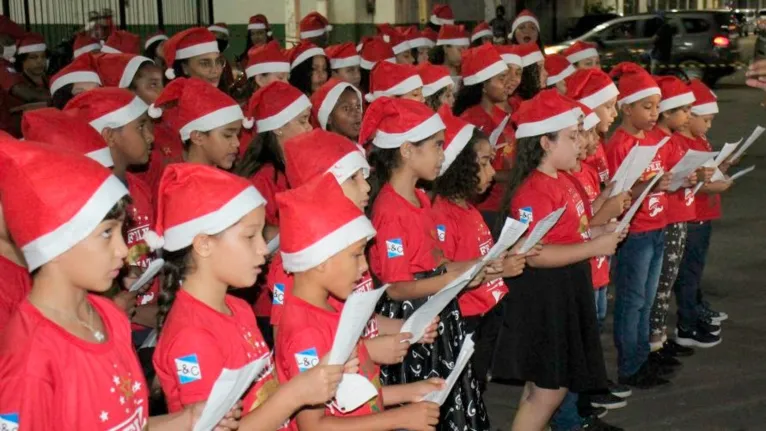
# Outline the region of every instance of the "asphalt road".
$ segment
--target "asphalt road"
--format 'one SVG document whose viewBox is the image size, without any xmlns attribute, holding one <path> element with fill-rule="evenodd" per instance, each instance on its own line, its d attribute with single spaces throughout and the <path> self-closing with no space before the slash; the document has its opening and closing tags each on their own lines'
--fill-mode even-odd
<svg viewBox="0 0 766 431">
<path fill-rule="evenodd" d="M 738 181 L 723 198 L 723 219 L 715 223 L 711 248 L 703 282 L 704 291 L 714 307 L 727 312 L 730 317 L 723 325 L 723 343 L 711 349 L 699 349 L 693 357 L 683 359 L 684 367 L 670 385 L 654 390 L 635 390 L 626 408 L 611 411 L 603 420 L 629 430 L 708 430 L 713 431 L 766 430 L 766 281 L 766 186 L 766 135 L 754 144 L 741 164 L 742 168 L 755 164 L 756 170 Z M 709 137 L 716 147 L 748 136 L 757 124 L 766 125 L 766 109 L 760 105 L 766 100 L 766 92 L 745 87 L 742 71 L 723 80 L 716 91 L 721 111 L 714 121 Z M 494 429 L 509 430 L 520 394 L 520 387 L 491 384 L 485 398 Z M 612 339 L 610 310 L 607 329 L 602 339 L 611 378 L 616 376 L 616 354 Z M 743 42 L 740 48 L 750 56 L 754 37 Z M 673 300 L 670 326 L 675 325 L 675 305 Z"/>
</svg>

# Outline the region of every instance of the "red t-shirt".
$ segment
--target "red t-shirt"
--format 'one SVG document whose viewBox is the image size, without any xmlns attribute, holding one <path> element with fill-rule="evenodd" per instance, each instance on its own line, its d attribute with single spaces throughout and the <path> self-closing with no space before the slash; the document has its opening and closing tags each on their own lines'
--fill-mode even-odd
<svg viewBox="0 0 766 431">
<path fill-rule="evenodd" d="M 128 208 L 128 216 L 126 220 L 126 244 L 128 248 L 128 265 L 135 266 L 146 269 L 154 259 L 154 254 L 144 240 L 144 235 L 154 223 L 154 208 L 151 190 L 148 185 L 135 174 L 127 173 L 126 178 L 132 203 Z M 156 302 L 159 289 L 159 278 L 156 278 L 147 291 L 137 297 L 137 306 Z M 144 327 L 135 324 L 133 329 L 139 329 Z"/>
<path fill-rule="evenodd" d="M 31 289 L 31 279 L 28 270 L 4 257 L 0 255 L 0 330 L 4 329 L 11 317 L 29 293 Z"/>
<path fill-rule="evenodd" d="M 165 109 L 161 118 L 154 122 L 154 141 L 149 163 L 146 171 L 138 174 L 149 186 L 154 196 L 159 187 L 159 183 L 165 168 L 168 164 L 184 162 L 184 150 L 179 131 L 181 127 L 178 123 L 178 107 L 174 107 Z"/>
<path fill-rule="evenodd" d="M 598 170 L 582 161 L 580 170 L 571 172 L 572 178 L 578 182 L 578 191 L 581 191 L 582 199 L 587 200 L 587 205 L 590 219 L 595 215 L 593 209 L 592 204 L 600 196 L 600 185 L 601 181 L 597 171 Z M 603 256 L 591 257 L 592 277 L 594 288 L 599 289 L 609 284 L 609 266 L 607 257 Z"/>
<path fill-rule="evenodd" d="M 276 366 L 280 382 L 285 383 L 300 373 L 313 367 L 331 350 L 341 314 L 340 310 L 332 311 L 314 306 L 295 296 L 291 295 L 286 297 L 283 316 L 277 333 L 276 346 Z M 378 395 L 357 409 L 345 414 L 331 407 L 326 408 L 324 415 L 341 416 L 362 416 L 384 411 L 384 406 L 380 378 L 380 370 L 371 359 L 363 343 L 357 342 L 358 358 L 360 362 L 359 373 L 370 381 L 378 389 Z M 291 430 L 299 431 L 294 419 L 291 423 Z"/>
<path fill-rule="evenodd" d="M 695 207 L 696 215 L 693 221 L 707 221 L 720 219 L 722 214 L 721 209 L 721 194 L 707 194 L 703 192 L 700 192 L 695 195 Z M 700 137 L 689 141 L 691 149 L 699 151 L 713 151 L 712 147 L 705 137 Z"/>
<path fill-rule="evenodd" d="M 223 314 L 203 303 L 180 289 L 160 335 L 153 358 L 153 363 L 167 400 L 169 412 L 181 411 L 184 406 L 207 400 L 214 385 L 223 368 L 234 369 L 239 368 L 264 357 L 269 357 L 269 365 L 258 377 L 243 398 L 243 412 L 250 412 L 266 401 L 277 389 L 278 384 L 269 347 L 265 343 L 256 323 L 253 312 L 245 301 L 232 296 L 226 295 L 226 304 L 233 315 Z"/>
<path fill-rule="evenodd" d="M 27 301 L 21 303 L 18 312 L 11 318 L 0 342 L 0 429 L 41 430 L 67 429 L 76 430 L 113 430 L 130 431 L 147 429 L 148 413 L 148 390 L 141 367 L 133 349 L 130 326 L 125 314 L 108 299 L 90 294 L 88 299 L 103 322 L 107 342 L 99 344 L 86 341 L 76 337 L 48 319 Z"/>
<path fill-rule="evenodd" d="M 444 256 L 451 261 L 466 261 L 479 258 L 487 254 L 494 244 L 491 233 L 479 211 L 469 204 L 466 209 L 446 199 L 437 196 L 433 206 L 433 210 L 437 233 Z M 500 277 L 495 280 L 485 283 L 474 289 L 465 290 L 458 296 L 458 302 L 462 315 L 467 316 L 483 315 L 490 310 L 508 293 L 508 288 Z"/>
<path fill-rule="evenodd" d="M 257 189 L 267 202 L 265 209 L 266 214 L 265 218 L 267 223 L 274 226 L 279 226 L 279 220 L 278 209 L 276 199 L 276 194 L 286 191 L 289 187 L 286 176 L 283 172 L 279 172 L 270 164 L 266 164 L 261 167 L 250 179 L 255 188 Z"/>
<path fill-rule="evenodd" d="M 247 150 L 254 137 L 257 132 L 255 130 L 251 130 L 243 129 L 240 134 L 239 139 L 240 144 L 239 149 L 239 157 L 242 158 Z"/>
<path fill-rule="evenodd" d="M 539 221 L 551 213 L 565 205 L 566 209 L 555 226 L 550 229 L 542 241 L 548 244 L 572 244 L 581 243 L 590 239 L 589 222 L 584 201 L 572 182 L 565 174 L 559 172 L 556 179 L 535 169 L 521 185 L 514 196 L 511 203 L 511 216 L 529 225 L 528 231 L 531 232 Z"/>
<path fill-rule="evenodd" d="M 603 142 L 600 138 L 596 151 L 593 155 L 587 157 L 584 162 L 597 170 L 600 183 L 608 183 L 610 177 L 610 173 Z"/>
<path fill-rule="evenodd" d="M 427 195 L 421 190 L 417 189 L 416 194 L 420 203 L 420 207 L 415 206 L 396 192 L 390 184 L 385 184 L 381 190 L 373 205 L 372 222 L 377 232 L 369 251 L 370 268 L 383 283 L 392 283 L 414 280 L 415 273 L 435 270 L 444 256 L 438 246 L 437 235 L 431 212 L 431 204 Z"/>
<path fill-rule="evenodd" d="M 686 222 L 693 220 L 696 214 L 695 197 L 693 192 L 693 188 L 682 188 L 674 192 L 667 193 L 668 204 L 667 219 L 667 224 Z M 670 139 L 665 146 L 669 146 L 667 153 L 668 159 L 667 168 L 672 169 L 679 162 L 690 148 L 689 139 L 679 133 L 667 134 L 659 127 L 655 127 L 654 131 L 656 135 L 662 138 L 670 135 Z"/>
<path fill-rule="evenodd" d="M 667 223 L 667 196 L 665 192 L 655 192 L 648 195 L 631 221 L 630 228 L 630 233 L 638 233 L 663 229 Z M 627 133 L 621 126 L 615 132 L 606 145 L 606 154 L 610 172 L 616 172 L 620 165 L 635 145 L 648 146 L 656 145 L 660 139 L 654 133 L 645 133 L 645 138 L 638 138 Z M 668 152 L 671 147 L 666 143 L 657 153 L 638 181 L 643 182 L 651 180 L 656 174 L 662 170 L 668 171 L 667 164 Z"/>
</svg>

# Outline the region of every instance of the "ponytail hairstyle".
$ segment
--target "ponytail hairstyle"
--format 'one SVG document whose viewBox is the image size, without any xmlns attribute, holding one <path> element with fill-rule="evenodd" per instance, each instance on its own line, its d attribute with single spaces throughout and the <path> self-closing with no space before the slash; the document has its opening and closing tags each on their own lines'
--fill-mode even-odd
<svg viewBox="0 0 766 431">
<path fill-rule="evenodd" d="M 234 173 L 245 178 L 249 178 L 256 174 L 264 165 L 272 164 L 275 170 L 274 181 L 277 181 L 277 173 L 285 173 L 285 164 L 283 154 L 274 131 L 267 131 L 256 134 L 249 144 L 242 159 L 234 168 Z"/>
<path fill-rule="evenodd" d="M 481 102 L 483 95 L 483 90 L 484 82 L 471 85 L 465 85 L 460 88 L 456 96 L 453 108 L 453 114 L 458 117 L 464 113 L 465 111 Z"/>
<path fill-rule="evenodd" d="M 521 81 L 516 91 L 516 93 L 524 100 L 530 100 L 542 90 L 540 82 L 540 65 L 537 63 L 527 66 L 522 69 L 522 74 Z"/>
<path fill-rule="evenodd" d="M 192 247 L 191 245 L 176 251 L 163 251 L 163 257 L 165 261 L 162 271 L 162 282 L 158 297 L 157 328 L 157 332 L 160 333 L 183 282 L 192 265 L 191 256 Z"/>
<path fill-rule="evenodd" d="M 462 149 L 448 169 L 434 181 L 434 185 L 433 189 L 436 195 L 452 201 L 459 200 L 472 200 L 478 196 L 479 179 L 478 177 L 480 170 L 477 158 L 476 148 L 476 144 L 482 140 L 487 140 L 487 137 L 480 130 L 475 128 L 471 137 L 466 146 Z"/>
</svg>

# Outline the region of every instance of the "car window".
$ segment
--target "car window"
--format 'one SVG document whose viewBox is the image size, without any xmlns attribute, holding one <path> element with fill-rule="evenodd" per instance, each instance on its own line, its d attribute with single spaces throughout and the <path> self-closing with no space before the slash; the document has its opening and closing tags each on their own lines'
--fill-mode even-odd
<svg viewBox="0 0 766 431">
<path fill-rule="evenodd" d="M 604 40 L 608 41 L 634 39 L 637 35 L 637 21 L 633 20 L 628 21 L 623 21 L 612 25 L 605 29 L 600 33 L 600 37 Z"/>
<path fill-rule="evenodd" d="M 682 18 L 682 24 L 684 28 L 686 34 L 704 33 L 710 30 L 711 25 L 707 20 L 699 18 Z"/>
<path fill-rule="evenodd" d="M 759 16 L 762 17 L 766 16 L 766 10 L 763 10 L 759 11 Z"/>
</svg>

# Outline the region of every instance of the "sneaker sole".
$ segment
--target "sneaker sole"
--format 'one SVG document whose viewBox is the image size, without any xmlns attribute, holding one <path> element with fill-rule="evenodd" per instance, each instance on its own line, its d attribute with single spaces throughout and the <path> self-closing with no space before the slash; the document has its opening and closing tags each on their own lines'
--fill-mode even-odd
<svg viewBox="0 0 766 431">
<path fill-rule="evenodd" d="M 714 347 L 721 343 L 723 339 L 720 339 L 714 342 L 703 343 L 699 341 L 694 339 L 680 338 L 676 338 L 676 342 L 681 345 L 687 347 L 710 348 Z"/>
<path fill-rule="evenodd" d="M 599 403 L 591 402 L 591 406 L 596 407 L 602 407 L 607 409 L 608 410 L 612 410 L 622 408 L 626 406 L 627 406 L 627 401 L 623 400 L 622 402 L 612 403 L 607 404 L 605 403 L 603 404 Z"/>
<path fill-rule="evenodd" d="M 628 390 L 626 391 L 621 391 L 609 392 L 613 395 L 622 398 L 627 398 L 631 396 L 632 396 L 632 390 Z"/>
<path fill-rule="evenodd" d="M 717 325 L 720 325 L 721 322 L 728 320 L 728 316 L 721 316 L 717 317 L 711 317 L 711 321 Z"/>
</svg>

